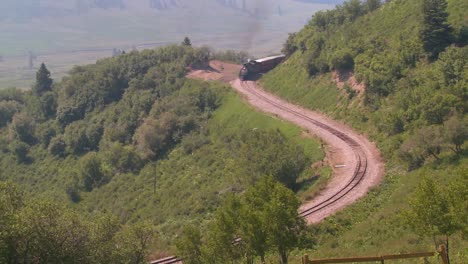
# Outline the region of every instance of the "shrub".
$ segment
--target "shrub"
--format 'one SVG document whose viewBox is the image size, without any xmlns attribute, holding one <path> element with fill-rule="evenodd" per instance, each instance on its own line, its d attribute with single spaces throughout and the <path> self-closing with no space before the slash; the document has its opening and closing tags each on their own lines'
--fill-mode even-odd
<svg viewBox="0 0 468 264">
<path fill-rule="evenodd" d="M 30 146 L 27 144 L 23 142 L 16 140 L 15 140 L 11 142 L 9 147 L 11 152 L 14 153 L 16 158 L 18 162 L 26 162 L 28 159 L 28 155 Z"/>
<path fill-rule="evenodd" d="M 64 140 L 62 134 L 51 139 L 50 144 L 49 142 L 48 149 L 49 153 L 50 153 L 55 156 L 60 156 L 58 157 L 64 156 L 66 148 L 66 144 Z"/>
</svg>

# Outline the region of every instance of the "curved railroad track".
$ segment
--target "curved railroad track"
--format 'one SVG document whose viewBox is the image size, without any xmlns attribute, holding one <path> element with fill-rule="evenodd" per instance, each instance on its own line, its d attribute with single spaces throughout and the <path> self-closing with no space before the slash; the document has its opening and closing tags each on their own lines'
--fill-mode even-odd
<svg viewBox="0 0 468 264">
<path fill-rule="evenodd" d="M 328 138 L 327 143 L 332 145 L 339 146 L 345 145 L 347 149 L 337 147 L 337 152 L 342 152 L 346 157 L 345 161 L 352 166 L 352 173 L 346 173 L 337 181 L 331 180 L 328 185 L 333 187 L 328 189 L 323 190 L 319 196 L 303 205 L 299 211 L 299 214 L 306 219 L 308 223 L 315 223 L 320 221 L 361 197 L 365 195 L 369 188 L 378 184 L 383 174 L 383 164 L 381 160 L 377 149 L 365 138 L 360 136 L 349 128 L 339 124 L 317 113 L 297 107 L 259 89 L 255 82 L 235 80 L 231 83 L 232 87 L 245 97 L 250 104 L 260 110 L 277 116 L 282 119 L 292 122 L 301 127 L 307 129 L 314 129 L 314 134 L 323 139 Z M 173 256 L 150 263 L 153 264 L 160 264 L 181 263 L 180 260 Z M 330 140 L 330 136 L 334 137 L 338 140 Z M 337 178 L 335 174 L 333 178 Z M 333 188 L 335 184 L 337 188 Z"/>
<path fill-rule="evenodd" d="M 348 166 L 352 167 L 352 170 L 341 178 L 338 184 L 330 182 L 331 188 L 325 190 L 316 198 L 303 205 L 299 211 L 300 215 L 306 218 L 309 223 L 313 223 L 318 222 L 359 198 L 367 192 L 368 188 L 377 184 L 382 173 L 382 166 L 375 161 L 380 161 L 380 157 L 369 157 L 376 151 L 368 150 L 374 146 L 365 139 L 360 138 L 357 134 L 348 128 L 343 128 L 333 124 L 331 120 L 325 119 L 325 120 L 312 116 L 312 112 L 308 112 L 269 94 L 258 88 L 255 82 L 249 81 L 235 81 L 232 86 L 239 92 L 245 96 L 250 103 L 261 110 L 274 114 L 282 119 L 293 122 L 298 125 L 304 128 L 310 128 L 311 125 L 316 130 L 322 130 L 322 134 L 318 135 L 320 137 L 328 133 L 342 142 L 334 142 L 334 144 L 339 145 L 345 144 L 348 150 L 345 155 L 353 155 L 353 157 L 348 157 Z M 372 171 L 368 172 L 369 159 L 371 159 Z M 361 186 L 362 181 L 366 182 L 365 186 Z M 342 147 L 339 151 L 343 151 Z"/>
<path fill-rule="evenodd" d="M 250 89 L 250 92 L 263 100 L 276 107 L 303 119 L 329 132 L 339 138 L 351 147 L 355 156 L 356 162 L 353 174 L 348 183 L 337 191 L 329 195 L 329 197 L 324 200 L 304 209 L 299 212 L 301 216 L 305 217 L 325 208 L 338 201 L 354 189 L 361 182 L 365 175 L 367 170 L 367 158 L 366 154 L 362 149 L 360 144 L 359 144 L 353 139 L 342 132 L 324 123 L 311 118 L 304 114 L 284 106 L 268 98 L 250 87 L 248 81 L 242 81 L 241 84 L 245 89 Z"/>
</svg>

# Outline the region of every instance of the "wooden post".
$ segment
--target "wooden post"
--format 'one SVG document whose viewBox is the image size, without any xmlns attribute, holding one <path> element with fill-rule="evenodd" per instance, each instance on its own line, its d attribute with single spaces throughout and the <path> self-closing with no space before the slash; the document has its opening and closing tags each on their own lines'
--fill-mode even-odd
<svg viewBox="0 0 468 264">
<path fill-rule="evenodd" d="M 445 264 L 449 264 L 447 253 L 445 245 L 440 245 L 439 248 L 439 253 L 442 259 L 442 262 Z"/>
<path fill-rule="evenodd" d="M 309 262 L 309 258 L 307 254 L 303 256 L 302 260 L 302 264 L 308 264 Z"/>
</svg>

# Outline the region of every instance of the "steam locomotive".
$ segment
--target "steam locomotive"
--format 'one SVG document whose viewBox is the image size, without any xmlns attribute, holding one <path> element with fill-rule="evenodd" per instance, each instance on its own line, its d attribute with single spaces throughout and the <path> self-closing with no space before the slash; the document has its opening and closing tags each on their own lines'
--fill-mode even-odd
<svg viewBox="0 0 468 264">
<path fill-rule="evenodd" d="M 285 59 L 285 55 L 276 55 L 278 56 L 273 56 L 262 58 L 263 59 L 252 60 L 244 64 L 242 68 L 239 73 L 239 77 L 242 81 L 246 80 L 256 74 L 261 73 L 268 71 L 272 69 Z"/>
</svg>

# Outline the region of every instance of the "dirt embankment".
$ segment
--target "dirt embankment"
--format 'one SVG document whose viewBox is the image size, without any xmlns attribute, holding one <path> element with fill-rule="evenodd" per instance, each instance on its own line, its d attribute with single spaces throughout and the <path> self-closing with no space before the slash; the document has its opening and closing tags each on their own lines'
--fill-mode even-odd
<svg viewBox="0 0 468 264">
<path fill-rule="evenodd" d="M 351 71 L 334 71 L 333 70 L 332 75 L 333 80 L 339 88 L 344 88 L 345 85 L 349 86 L 352 90 L 356 91 L 359 94 L 363 94 L 366 88 L 365 84 L 363 83 L 358 82 L 353 72 Z"/>
<path fill-rule="evenodd" d="M 208 80 L 213 80 L 220 81 L 228 83 L 238 78 L 238 74 L 242 66 L 236 64 L 228 63 L 216 60 L 209 61 L 209 66 L 201 69 L 194 69 L 186 76 L 189 78 Z"/>
</svg>

